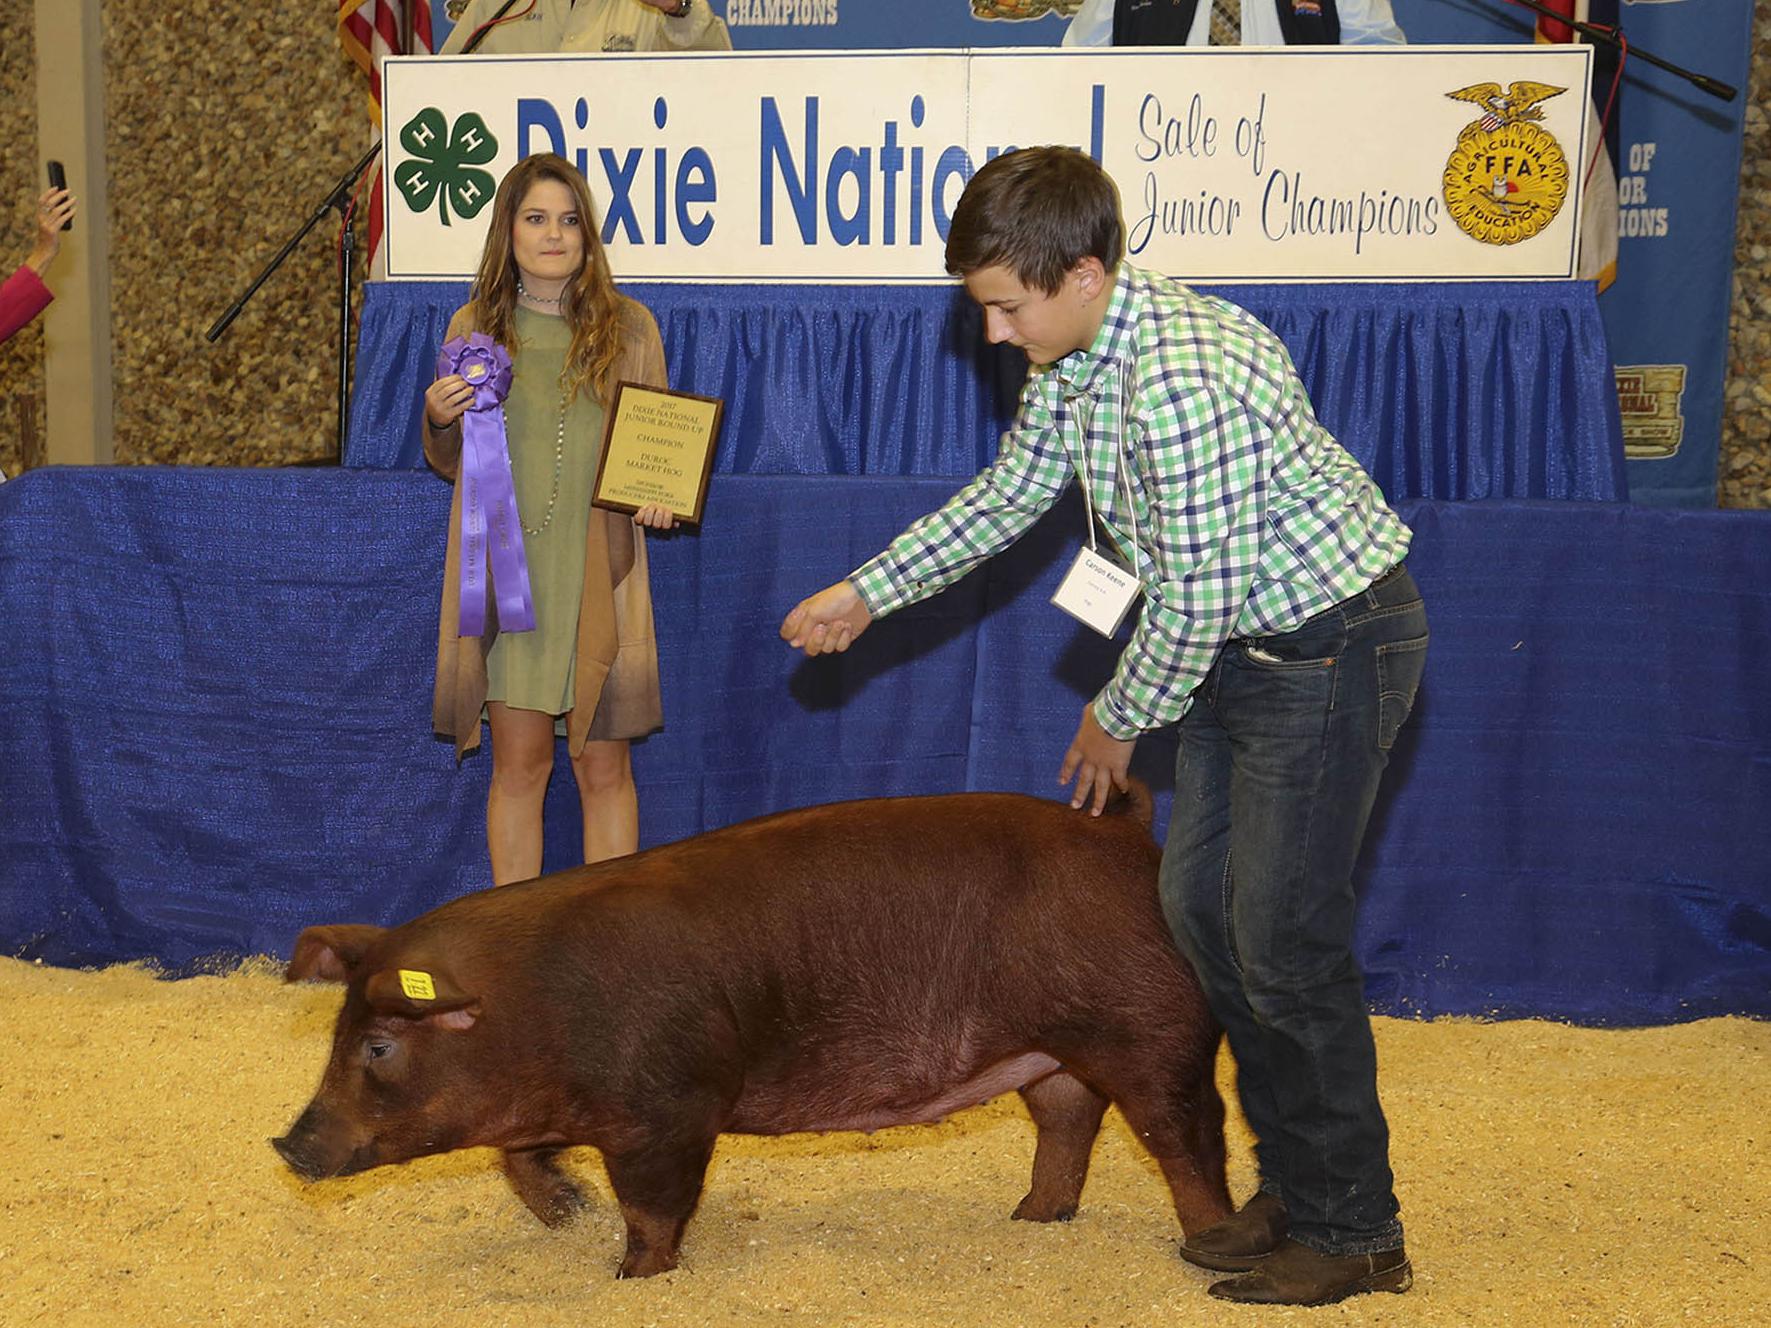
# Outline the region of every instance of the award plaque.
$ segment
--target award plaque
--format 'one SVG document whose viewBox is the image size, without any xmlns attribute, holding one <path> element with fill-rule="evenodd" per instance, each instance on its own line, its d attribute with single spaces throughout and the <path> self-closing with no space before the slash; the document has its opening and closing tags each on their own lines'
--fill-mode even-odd
<svg viewBox="0 0 1771 1328">
<path fill-rule="evenodd" d="M 722 399 L 648 387 L 632 382 L 619 383 L 606 418 L 601 457 L 591 499 L 593 505 L 630 514 L 651 503 L 666 507 L 680 520 L 699 525 L 723 410 Z"/>
</svg>

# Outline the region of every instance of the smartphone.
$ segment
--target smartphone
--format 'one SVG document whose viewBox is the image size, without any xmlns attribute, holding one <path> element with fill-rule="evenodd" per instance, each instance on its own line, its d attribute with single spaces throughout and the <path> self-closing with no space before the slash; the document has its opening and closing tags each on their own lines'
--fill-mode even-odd
<svg viewBox="0 0 1771 1328">
<path fill-rule="evenodd" d="M 51 188 L 65 190 L 67 186 L 65 170 L 62 163 L 57 160 L 48 160 L 47 165 L 48 184 Z M 64 223 L 62 229 L 67 232 L 72 230 L 72 219 Z"/>
</svg>

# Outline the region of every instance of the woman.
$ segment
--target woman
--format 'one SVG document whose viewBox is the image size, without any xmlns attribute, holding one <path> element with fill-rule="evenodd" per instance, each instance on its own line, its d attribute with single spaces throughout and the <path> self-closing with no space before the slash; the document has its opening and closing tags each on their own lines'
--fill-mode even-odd
<svg viewBox="0 0 1771 1328">
<path fill-rule="evenodd" d="M 455 739 L 458 758 L 479 744 L 481 709 L 490 723 L 493 767 L 486 822 L 493 878 L 500 885 L 539 875 L 542 859 L 542 807 L 558 733 L 566 736 L 583 810 L 584 860 L 592 862 L 633 852 L 638 846 L 637 804 L 628 742 L 661 726 L 661 709 L 643 524 L 666 530 L 675 522 L 668 510 L 648 506 L 630 519 L 589 505 L 607 405 L 622 380 L 666 387 L 662 342 L 650 311 L 616 291 L 585 180 L 562 157 L 544 153 L 519 162 L 500 184 L 470 301 L 450 320 L 449 338 L 482 331 L 511 352 L 515 373 L 504 411 L 535 612 L 535 631 L 501 634 L 490 620 L 482 637 L 458 635 L 461 490 L 457 482 L 446 563 L 434 709 L 435 729 Z M 474 391 L 458 374 L 439 377 L 425 393 L 425 454 L 444 477 L 458 478 L 462 420 Z"/>
<path fill-rule="evenodd" d="M 0 286 L 0 342 L 4 342 L 38 315 L 54 298 L 42 279 L 61 248 L 63 227 L 75 216 L 75 201 L 67 189 L 50 188 L 40 197 L 36 211 L 37 242 L 23 263 Z"/>
</svg>

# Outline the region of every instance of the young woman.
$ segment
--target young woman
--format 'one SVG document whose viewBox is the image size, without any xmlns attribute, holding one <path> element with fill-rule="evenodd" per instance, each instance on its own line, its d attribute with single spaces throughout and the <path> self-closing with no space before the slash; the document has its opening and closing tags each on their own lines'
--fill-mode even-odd
<svg viewBox="0 0 1771 1328">
<path fill-rule="evenodd" d="M 461 485 L 453 503 L 439 636 L 434 722 L 438 733 L 453 737 L 459 757 L 479 744 L 482 710 L 490 723 L 493 767 L 487 814 L 489 850 L 495 885 L 527 879 L 541 872 L 543 797 L 553 765 L 555 736 L 566 737 L 581 800 L 586 862 L 629 854 L 638 843 L 637 799 L 629 759 L 629 740 L 660 727 L 661 709 L 643 524 L 666 530 L 674 523 L 668 510 L 648 507 L 630 518 L 589 505 L 608 400 L 621 380 L 666 387 L 661 337 L 650 311 L 619 293 L 611 277 L 586 181 L 566 160 L 547 153 L 526 158 L 503 179 L 494 202 L 486 244 L 469 302 L 452 317 L 448 337 L 484 332 L 510 352 L 515 369 L 504 412 L 536 619 L 533 632 L 500 633 L 490 612 L 484 636 L 458 635 Z M 473 389 L 457 374 L 436 380 L 425 393 L 425 455 L 439 474 L 459 480 L 462 416 L 473 401 Z"/>
</svg>

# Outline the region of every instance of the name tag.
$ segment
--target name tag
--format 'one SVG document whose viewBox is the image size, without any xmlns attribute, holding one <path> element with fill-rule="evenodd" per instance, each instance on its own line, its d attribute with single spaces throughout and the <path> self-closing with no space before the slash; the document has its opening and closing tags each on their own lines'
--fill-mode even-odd
<svg viewBox="0 0 1771 1328">
<path fill-rule="evenodd" d="M 1141 591 L 1141 582 L 1138 577 L 1085 546 L 1052 597 L 1051 602 L 1065 612 L 1104 636 L 1112 637 Z"/>
</svg>

